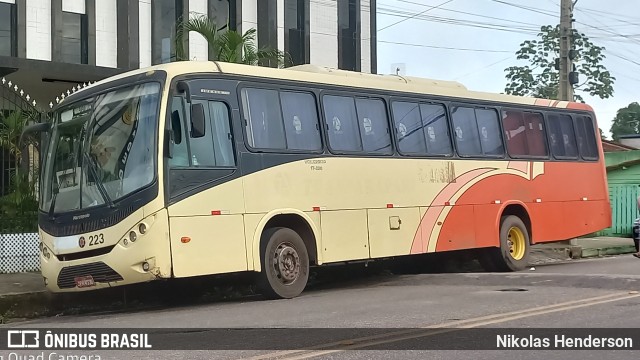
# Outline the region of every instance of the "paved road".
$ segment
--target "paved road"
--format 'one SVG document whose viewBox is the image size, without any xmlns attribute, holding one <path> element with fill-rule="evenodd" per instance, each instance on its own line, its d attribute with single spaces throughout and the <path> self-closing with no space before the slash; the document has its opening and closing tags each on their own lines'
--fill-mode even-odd
<svg viewBox="0 0 640 360">
<path fill-rule="evenodd" d="M 640 260 L 627 255 L 621 257 L 577 261 L 538 267 L 518 273 L 494 274 L 465 273 L 459 274 L 381 275 L 356 279 L 352 282 L 329 284 L 291 300 L 263 301 L 250 298 L 228 303 L 218 303 L 131 313 L 85 316 L 70 316 L 44 319 L 19 324 L 26 327 L 215 328 L 230 327 L 341 328 L 340 339 L 352 339 L 373 334 L 353 328 L 383 328 L 412 329 L 437 326 L 448 328 L 623 328 L 638 327 L 640 317 Z M 99 353 L 102 359 L 169 359 L 179 357 L 198 359 L 222 358 L 227 359 L 253 357 L 257 360 L 273 354 L 288 359 L 320 358 L 333 359 L 441 358 L 486 359 L 540 359 L 539 351 L 418 351 L 388 350 L 418 348 L 432 339 L 455 342 L 461 340 L 455 336 L 440 338 L 426 330 L 411 330 L 410 335 L 388 335 L 392 330 L 384 330 L 384 335 L 364 342 L 358 340 L 346 343 L 356 349 L 338 352 L 324 349 L 284 355 L 273 351 L 192 351 L 187 354 L 176 351 L 146 352 L 119 352 Z M 293 349 L 301 345 L 324 344 L 336 339 L 337 330 L 331 333 L 305 331 L 301 330 L 267 338 L 270 343 L 278 341 Z M 627 359 L 638 355 L 628 351 L 545 351 L 544 356 L 575 359 Z M 209 332 L 186 334 L 168 334 L 184 342 L 206 340 L 221 335 Z M 234 336 L 239 347 L 263 341 L 261 336 Z M 358 350 L 365 345 L 378 351 Z"/>
</svg>

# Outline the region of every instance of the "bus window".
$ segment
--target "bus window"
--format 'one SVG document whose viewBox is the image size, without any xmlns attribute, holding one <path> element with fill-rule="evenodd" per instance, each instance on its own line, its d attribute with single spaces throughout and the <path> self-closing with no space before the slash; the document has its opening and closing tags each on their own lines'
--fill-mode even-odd
<svg viewBox="0 0 640 360">
<path fill-rule="evenodd" d="M 325 115 L 325 121 L 328 130 L 329 144 L 332 150 L 343 151 L 362 151 L 362 145 L 357 122 L 357 117 L 355 108 L 354 99 L 350 97 L 334 96 L 323 96 L 323 104 Z"/>
<path fill-rule="evenodd" d="M 399 151 L 406 154 L 426 154 L 427 151 L 424 134 L 422 128 L 420 109 L 418 103 L 402 102 L 393 102 L 392 109 L 394 124 L 398 139 Z"/>
<path fill-rule="evenodd" d="M 205 122 L 207 130 L 205 136 L 198 138 L 194 138 L 188 137 L 191 153 L 191 166 L 198 167 L 226 167 L 235 165 L 235 158 L 233 152 L 233 148 L 228 109 L 224 103 L 217 101 L 193 100 L 193 103 L 199 103 L 203 105 L 205 116 Z"/>
<path fill-rule="evenodd" d="M 542 114 L 525 112 L 524 117 L 525 133 L 526 133 L 529 155 L 533 156 L 548 157 L 548 151 L 545 138 L 544 120 Z"/>
<path fill-rule="evenodd" d="M 366 152 L 389 154 L 391 153 L 391 141 L 388 124 L 387 114 L 384 102 L 378 99 L 356 99 L 356 105 L 363 149 Z"/>
<path fill-rule="evenodd" d="M 456 144 L 458 152 L 461 156 L 475 156 L 482 155 L 482 151 L 479 136 L 474 109 L 466 107 L 454 107 L 452 110 L 452 115 Z"/>
<path fill-rule="evenodd" d="M 484 155 L 495 156 L 500 156 L 504 155 L 504 151 L 499 124 L 498 115 L 496 111 L 492 109 L 475 109 L 475 113 L 479 130 L 481 147 Z"/>
<path fill-rule="evenodd" d="M 287 144 L 287 148 L 293 150 L 321 150 L 321 144 L 317 111 L 314 98 L 311 94 L 305 93 L 290 92 L 280 92 L 280 96 Z"/>
<path fill-rule="evenodd" d="M 544 134 L 544 125 L 542 115 L 538 113 L 534 113 L 517 110 L 505 110 L 503 113 L 503 126 L 509 155 L 515 158 L 532 156 L 547 157 L 547 151 Z"/>
<path fill-rule="evenodd" d="M 446 113 L 444 106 L 437 104 L 420 104 L 420 111 L 422 119 L 421 121 L 426 142 L 427 152 L 433 155 L 452 155 L 452 150 L 449 129 L 447 122 Z"/>
<path fill-rule="evenodd" d="M 574 134 L 572 118 L 568 115 L 556 114 L 550 114 L 548 118 L 549 120 L 550 138 L 551 148 L 554 156 L 560 157 L 577 158 L 577 151 L 575 135 Z"/>
<path fill-rule="evenodd" d="M 577 116 L 576 119 L 577 130 L 576 132 L 578 144 L 579 151 L 583 158 L 588 159 L 597 159 L 598 155 L 598 152 L 594 127 L 591 117 L 587 116 Z"/>
<path fill-rule="evenodd" d="M 171 132 L 172 130 L 174 140 L 173 157 L 169 159 L 169 163 L 170 167 L 184 167 L 189 166 L 188 148 L 185 140 L 186 138 L 184 128 L 184 120 L 185 114 L 184 99 L 180 97 L 173 97 L 171 112 Z"/>
<path fill-rule="evenodd" d="M 233 138 L 232 134 L 228 108 L 223 102 L 215 101 L 209 101 L 208 104 L 209 112 L 204 114 L 208 115 L 208 120 L 207 122 L 211 130 L 210 132 L 213 139 L 214 160 L 215 160 L 214 166 L 220 167 L 235 166 L 235 159 L 233 147 Z"/>
<path fill-rule="evenodd" d="M 247 88 L 242 90 L 242 98 L 246 123 L 246 130 L 249 146 L 260 149 L 286 149 L 286 144 L 285 136 L 280 108 L 277 104 L 279 104 L 279 96 L 277 90 L 257 89 L 251 89 Z"/>
</svg>

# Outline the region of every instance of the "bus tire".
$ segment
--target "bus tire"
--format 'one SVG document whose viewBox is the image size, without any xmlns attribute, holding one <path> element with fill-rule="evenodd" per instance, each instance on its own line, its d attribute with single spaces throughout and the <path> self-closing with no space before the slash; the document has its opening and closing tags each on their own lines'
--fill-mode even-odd
<svg viewBox="0 0 640 360">
<path fill-rule="evenodd" d="M 530 239 L 528 231 L 524 223 L 519 217 L 512 215 L 508 215 L 501 218 L 500 235 L 500 247 L 494 258 L 496 259 L 496 269 L 500 271 L 519 271 L 526 268 L 529 261 Z"/>
<path fill-rule="evenodd" d="M 263 296 L 270 299 L 293 298 L 301 294 L 306 286 L 309 275 L 309 256 L 304 242 L 298 233 L 288 228 L 280 227 L 275 227 L 264 231 L 261 238 L 261 271 L 259 278 L 258 285 L 262 292 Z"/>
</svg>

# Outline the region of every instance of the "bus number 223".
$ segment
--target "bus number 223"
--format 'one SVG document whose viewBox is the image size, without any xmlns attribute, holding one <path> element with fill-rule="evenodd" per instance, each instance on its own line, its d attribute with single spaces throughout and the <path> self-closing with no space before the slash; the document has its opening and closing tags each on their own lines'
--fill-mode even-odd
<svg viewBox="0 0 640 360">
<path fill-rule="evenodd" d="M 104 243 L 104 238 L 102 233 L 95 235 L 90 235 L 89 238 L 89 246 L 92 246 L 102 244 Z"/>
</svg>

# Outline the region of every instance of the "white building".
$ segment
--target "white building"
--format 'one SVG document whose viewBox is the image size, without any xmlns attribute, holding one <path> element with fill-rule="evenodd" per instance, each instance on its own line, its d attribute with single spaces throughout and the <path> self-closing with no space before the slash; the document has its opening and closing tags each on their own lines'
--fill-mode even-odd
<svg viewBox="0 0 640 360">
<path fill-rule="evenodd" d="M 375 0 L 0 0 L 0 76 L 12 81 L 41 104 L 47 104 L 57 95 L 78 84 L 93 81 L 131 69 L 175 60 L 175 23 L 182 16 L 208 15 L 223 26 L 243 32 L 251 28 L 257 29 L 258 47 L 268 46 L 288 52 L 295 65 L 304 63 L 365 72 L 376 72 L 375 19 Z M 184 43 L 190 59 L 205 60 L 209 58 L 207 42 L 199 35 L 192 32 Z"/>
</svg>

